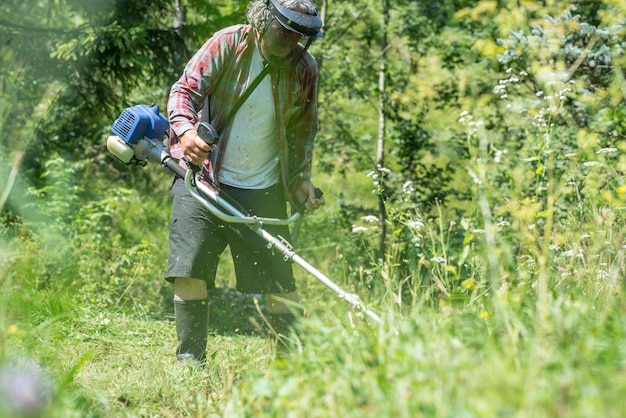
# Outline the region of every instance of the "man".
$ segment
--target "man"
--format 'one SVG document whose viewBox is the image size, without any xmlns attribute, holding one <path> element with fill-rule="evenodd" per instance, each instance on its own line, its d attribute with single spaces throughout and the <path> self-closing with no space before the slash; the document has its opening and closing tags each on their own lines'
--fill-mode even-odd
<svg viewBox="0 0 626 418">
<path fill-rule="evenodd" d="M 184 158 L 190 163 L 200 166 L 206 181 L 220 193 L 237 201 L 255 216 L 286 218 L 286 202 L 290 201 L 292 208 L 303 204 L 309 213 L 325 203 L 323 198 L 316 198 L 311 178 L 312 147 L 317 128 L 317 111 L 318 67 L 308 48 L 314 39 L 321 37 L 321 22 L 311 0 L 256 0 L 249 4 L 247 15 L 249 24 L 225 28 L 212 36 L 188 63 L 181 77 L 172 87 L 168 104 L 168 115 L 172 130 L 170 150 L 174 158 Z M 282 254 L 274 254 L 250 229 L 226 225 L 210 214 L 188 195 L 180 178 L 171 186 L 174 199 L 170 238 L 170 253 L 166 280 L 174 283 L 174 299 L 177 337 L 179 341 L 176 353 L 179 360 L 205 361 L 208 313 L 207 290 L 214 288 L 218 261 L 226 246 L 230 246 L 237 279 L 237 289 L 242 293 L 265 293 L 270 324 L 280 332 L 285 332 L 295 319 L 288 302 L 298 302 L 291 264 L 284 262 Z M 199 121 L 208 121 L 220 135 L 216 145 L 209 145 L 200 138 L 196 129 Z M 268 227 L 268 232 L 289 239 L 288 227 Z"/>
</svg>

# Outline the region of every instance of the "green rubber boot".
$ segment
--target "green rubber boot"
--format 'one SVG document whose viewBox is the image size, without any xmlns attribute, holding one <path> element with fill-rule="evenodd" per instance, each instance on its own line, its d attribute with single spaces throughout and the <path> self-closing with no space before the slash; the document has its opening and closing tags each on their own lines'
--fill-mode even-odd
<svg viewBox="0 0 626 418">
<path fill-rule="evenodd" d="M 176 350 L 176 356 L 179 361 L 190 361 L 200 363 L 206 363 L 206 349 L 208 329 L 208 319 L 209 307 L 208 300 L 194 300 L 186 301 L 174 300 L 176 332 L 179 343 Z"/>
<path fill-rule="evenodd" d="M 289 348 L 289 338 L 291 333 L 294 332 L 297 336 L 298 332 L 298 317 L 292 313 L 268 313 L 268 320 L 275 333 L 273 337 L 275 340 L 278 356 L 285 354 Z"/>
<path fill-rule="evenodd" d="M 297 323 L 297 317 L 292 313 L 268 313 L 268 320 L 270 324 L 276 333 L 282 335 L 288 336 L 293 329 Z"/>
</svg>

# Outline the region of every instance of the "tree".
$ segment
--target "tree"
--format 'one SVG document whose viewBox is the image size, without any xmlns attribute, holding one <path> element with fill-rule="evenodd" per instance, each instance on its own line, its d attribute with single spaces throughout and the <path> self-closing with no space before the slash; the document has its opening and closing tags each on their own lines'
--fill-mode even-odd
<svg viewBox="0 0 626 418">
<path fill-rule="evenodd" d="M 244 0 L 219 7 L 200 0 L 189 1 L 184 9 L 180 2 L 173 4 L 170 0 L 113 1 L 86 2 L 75 0 L 48 1 L 42 0 L 9 0 L 0 4 L 0 31 L 3 47 L 0 52 L 0 128 L 4 134 L 0 143 L 6 156 L 24 153 L 22 172 L 29 184 L 39 182 L 44 162 L 57 153 L 70 161 L 91 159 L 103 176 L 114 167 L 118 176 L 124 168 L 107 157 L 103 150 L 103 139 L 112 123 L 124 108 L 139 103 L 158 103 L 163 110 L 169 87 L 182 70 L 182 65 L 189 55 L 189 46 L 196 46 L 220 26 L 242 20 Z"/>
<path fill-rule="evenodd" d="M 385 184 L 385 150 L 386 128 L 386 105 L 387 101 L 386 80 L 386 52 L 388 48 L 388 41 L 387 30 L 389 23 L 389 0 L 383 0 L 382 21 L 382 33 L 380 46 L 382 53 L 380 61 L 379 80 L 379 125 L 377 145 L 377 155 L 376 159 L 380 186 L 380 191 L 378 195 L 378 202 L 379 208 L 378 212 L 379 224 L 378 257 L 383 260 L 385 259 L 386 243 L 386 222 L 387 220 Z"/>
</svg>

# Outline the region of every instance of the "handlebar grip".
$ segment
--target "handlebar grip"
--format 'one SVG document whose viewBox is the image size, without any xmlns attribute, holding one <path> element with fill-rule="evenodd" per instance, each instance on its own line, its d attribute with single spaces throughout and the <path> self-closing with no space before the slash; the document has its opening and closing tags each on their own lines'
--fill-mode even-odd
<svg viewBox="0 0 626 418">
<path fill-rule="evenodd" d="M 203 122 L 198 125 L 197 132 L 198 136 L 206 143 L 209 145 L 213 145 L 217 143 L 219 139 L 219 135 L 215 128 L 210 124 L 206 122 Z M 190 169 L 196 173 L 200 171 L 200 167 L 193 164 L 189 162 L 187 162 Z"/>
<path fill-rule="evenodd" d="M 315 188 L 314 192 L 315 198 L 319 199 L 319 198 L 323 197 L 324 193 L 323 192 L 320 188 Z M 304 213 L 305 208 L 306 204 L 306 200 L 300 204 L 296 211 L 302 214 Z"/>
<path fill-rule="evenodd" d="M 198 127 L 197 132 L 201 139 L 205 141 L 208 145 L 212 145 L 217 143 L 219 139 L 219 135 L 216 129 L 210 124 L 206 122 L 201 122 Z"/>
</svg>

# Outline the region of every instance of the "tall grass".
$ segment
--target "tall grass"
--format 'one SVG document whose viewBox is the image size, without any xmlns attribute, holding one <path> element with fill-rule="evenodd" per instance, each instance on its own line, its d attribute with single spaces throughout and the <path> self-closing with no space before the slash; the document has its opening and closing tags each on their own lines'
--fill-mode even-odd
<svg viewBox="0 0 626 418">
<path fill-rule="evenodd" d="M 521 416 L 594 416 L 619 417 L 625 412 L 620 399 L 626 387 L 623 349 L 626 337 L 622 296 L 612 284 L 593 274 L 595 269 L 620 262 L 607 254 L 578 272 L 578 283 L 565 286 L 561 278 L 547 297 L 546 312 L 538 315 L 538 298 L 533 287 L 522 284 L 516 289 L 471 290 L 470 303 L 434 303 L 418 288 L 403 292 L 391 270 L 385 284 L 361 295 L 369 306 L 380 311 L 385 321 L 381 327 L 362 318 L 318 283 L 307 281 L 304 303 L 312 309 L 288 358 L 275 358 L 271 344 L 260 336 L 211 336 L 208 349 L 212 360 L 204 370 L 178 365 L 171 354 L 176 342 L 171 321 L 77 301 L 72 288 L 51 290 L 32 283 L 28 273 L 4 275 L 2 348 L 5 364 L 21 355 L 36 360 L 53 382 L 54 392 L 44 416 L 295 416 L 299 417 L 364 416 L 378 417 Z M 500 298 L 501 310 L 494 309 L 494 298 Z"/>
</svg>

